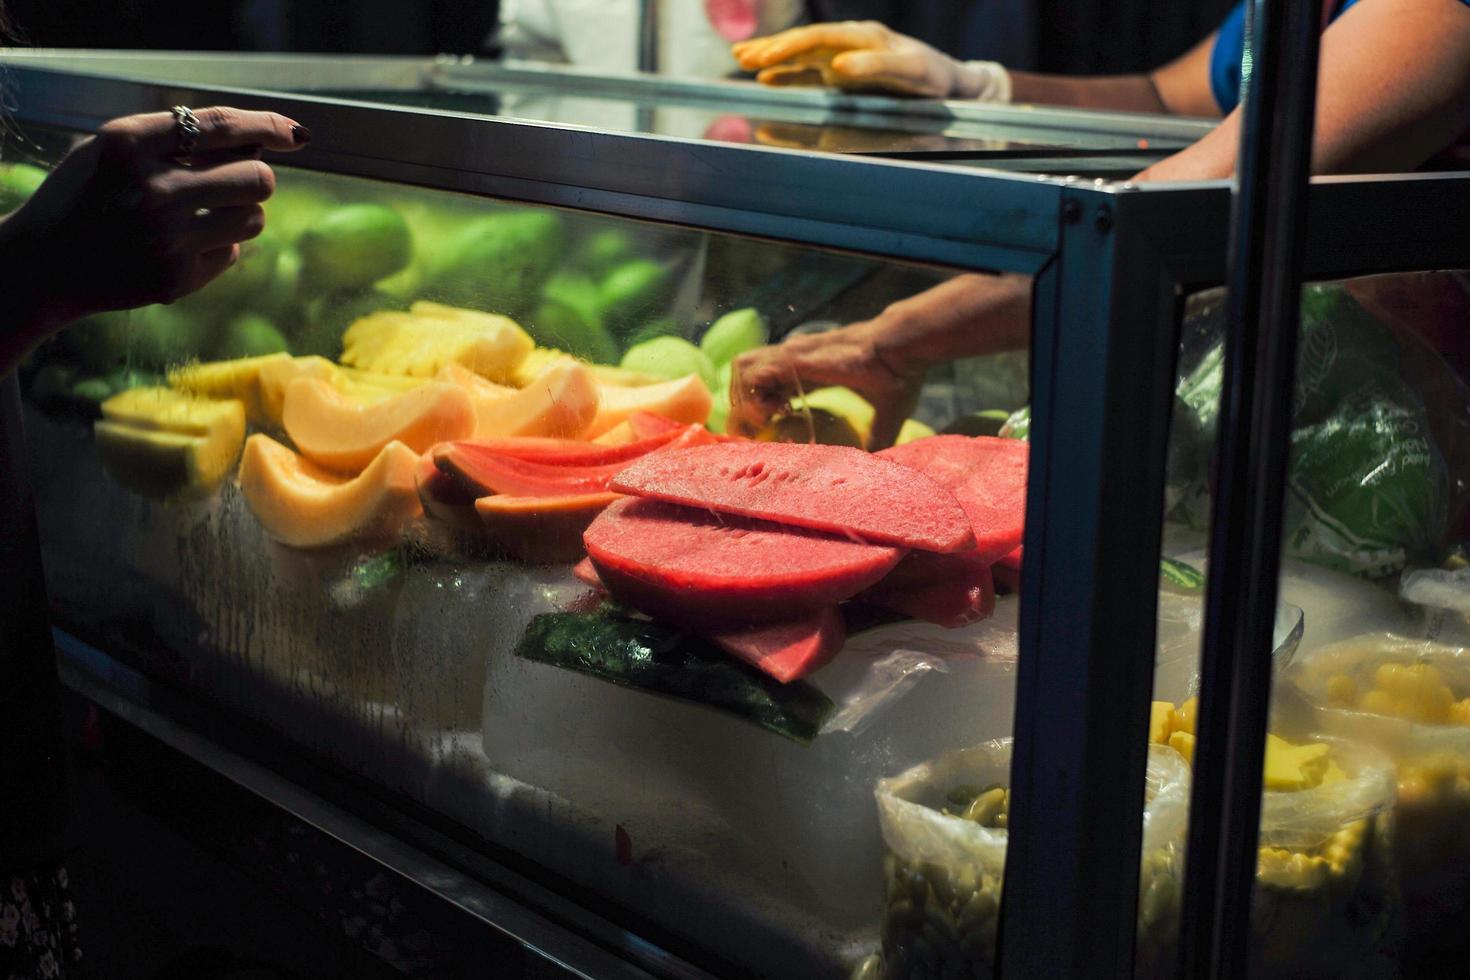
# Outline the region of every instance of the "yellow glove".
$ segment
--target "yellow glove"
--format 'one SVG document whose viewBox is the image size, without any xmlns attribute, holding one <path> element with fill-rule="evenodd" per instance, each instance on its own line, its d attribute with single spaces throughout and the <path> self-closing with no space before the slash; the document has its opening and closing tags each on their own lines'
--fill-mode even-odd
<svg viewBox="0 0 1470 980">
<path fill-rule="evenodd" d="M 996 62 L 959 62 L 924 43 L 894 31 L 875 21 L 812 24 L 734 45 L 733 54 L 743 70 L 757 72 L 757 80 L 768 85 L 823 85 L 850 90 L 882 90 L 924 97 L 972 99 L 994 102 L 1009 102 L 1011 90 L 1009 73 Z"/>
</svg>

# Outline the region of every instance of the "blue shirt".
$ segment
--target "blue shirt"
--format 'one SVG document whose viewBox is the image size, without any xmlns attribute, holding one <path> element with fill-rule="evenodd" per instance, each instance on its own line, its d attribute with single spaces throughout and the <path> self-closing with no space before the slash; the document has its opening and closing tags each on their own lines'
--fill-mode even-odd
<svg viewBox="0 0 1470 980">
<path fill-rule="evenodd" d="M 1229 13 L 1219 29 L 1211 57 L 1210 70 L 1210 82 L 1213 95 L 1223 114 L 1229 114 L 1238 104 L 1242 78 L 1242 65 L 1245 55 L 1244 22 L 1245 0 L 1241 0 Z M 1346 0 L 1337 5 L 1331 16 L 1334 20 L 1358 0 Z"/>
</svg>

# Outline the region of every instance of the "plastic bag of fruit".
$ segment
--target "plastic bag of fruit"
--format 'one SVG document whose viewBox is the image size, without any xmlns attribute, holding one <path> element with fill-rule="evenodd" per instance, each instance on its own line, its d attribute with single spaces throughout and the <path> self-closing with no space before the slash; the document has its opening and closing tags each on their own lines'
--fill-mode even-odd
<svg viewBox="0 0 1470 980">
<path fill-rule="evenodd" d="M 1470 919 L 1470 838 L 1464 831 L 1470 824 L 1470 648 L 1374 632 L 1318 649 L 1294 664 L 1286 676 L 1313 712 L 1313 723 L 1325 731 L 1347 733 L 1383 748 L 1396 765 L 1398 797 L 1393 855 L 1406 907 L 1406 958 L 1415 975 L 1455 975 L 1462 971 L 1463 932 Z"/>
<path fill-rule="evenodd" d="M 876 792 L 884 843 L 885 908 L 882 926 L 882 972 L 890 978 L 994 977 L 997 926 L 1007 840 L 1011 740 L 1004 739 L 949 753 L 879 783 Z M 1166 746 L 1151 746 L 1148 760 L 1139 902 L 1139 922 L 1136 976 L 1169 976 L 1176 956 L 1183 839 L 1188 807 L 1188 766 L 1179 754 Z"/>
</svg>

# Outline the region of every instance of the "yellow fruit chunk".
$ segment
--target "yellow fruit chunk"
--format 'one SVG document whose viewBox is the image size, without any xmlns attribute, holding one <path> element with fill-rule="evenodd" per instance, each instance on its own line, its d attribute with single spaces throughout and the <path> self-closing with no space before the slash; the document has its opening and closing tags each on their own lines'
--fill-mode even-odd
<svg viewBox="0 0 1470 980">
<path fill-rule="evenodd" d="M 293 547 L 321 547 L 358 538 L 396 533 L 404 523 L 421 512 L 414 476 L 417 453 L 400 443 L 388 443 L 357 477 L 346 477 L 326 471 L 267 436 L 258 433 L 247 440 L 240 470 L 240 487 L 248 506 L 271 537 Z"/>
<path fill-rule="evenodd" d="M 1196 722 L 1198 707 L 1198 698 L 1190 698 L 1181 704 L 1171 716 L 1170 727 L 1172 731 L 1183 731 L 1192 735 L 1196 733 Z"/>
<path fill-rule="evenodd" d="M 936 431 L 930 426 L 914 418 L 908 418 L 903 423 L 895 440 L 895 445 L 902 445 L 922 438 L 926 438 L 935 435 Z"/>
<path fill-rule="evenodd" d="M 1348 777 L 1345 771 L 1339 766 L 1335 760 L 1329 759 L 1321 777 L 1320 785 L 1327 785 L 1347 781 Z"/>
<path fill-rule="evenodd" d="M 1176 707 L 1172 702 L 1162 701 L 1154 701 L 1151 703 L 1149 729 L 1149 742 L 1155 744 L 1169 744 L 1169 737 L 1172 732 L 1171 717 Z"/>
<path fill-rule="evenodd" d="M 617 366 L 592 364 L 588 366 L 595 379 L 605 385 L 615 385 L 625 387 L 640 387 L 658 383 L 661 379 L 645 373 Z"/>
<path fill-rule="evenodd" d="M 168 372 L 167 379 L 172 387 L 197 395 L 215 398 L 235 399 L 243 402 L 248 420 L 264 425 L 267 419 L 261 403 L 260 373 L 269 366 L 292 362 L 291 355 L 282 352 L 262 356 L 210 362 L 198 362 L 174 368 Z"/>
<path fill-rule="evenodd" d="M 458 363 L 494 381 L 510 380 L 533 347 L 530 337 L 511 319 L 497 315 L 419 303 L 410 313 L 388 312 L 373 313 L 353 323 L 343 335 L 343 364 L 386 374 L 431 377 L 447 363 Z"/>
<path fill-rule="evenodd" d="M 1352 678 L 1344 674 L 1336 674 L 1329 678 L 1326 685 L 1326 692 L 1329 702 L 1338 705 L 1352 705 L 1357 699 L 1358 693 L 1356 684 Z"/>
<path fill-rule="evenodd" d="M 143 493 L 160 494 L 212 488 L 229 472 L 240 452 L 245 432 L 245 414 L 242 402 L 235 399 L 211 399 L 168 388 L 137 388 L 117 394 L 101 404 L 103 419 L 95 424 L 94 433 L 99 456 L 110 474 L 123 485 Z"/>
<path fill-rule="evenodd" d="M 1196 739 L 1194 735 L 1183 731 L 1175 731 L 1169 736 L 1167 744 L 1182 755 L 1186 762 L 1192 766 Z"/>
<path fill-rule="evenodd" d="M 1365 711 L 1427 724 L 1448 724 L 1453 722 L 1456 708 L 1454 695 L 1436 668 L 1428 664 L 1406 664 L 1389 662 L 1378 665 L 1374 673 L 1374 687 L 1358 698 L 1358 707 Z"/>
<path fill-rule="evenodd" d="M 615 446 L 628 444 L 638 440 L 637 434 L 633 429 L 631 423 L 624 421 L 615 426 L 591 441 L 598 444 Z"/>
<path fill-rule="evenodd" d="M 474 407 L 468 394 L 457 386 L 432 382 L 367 405 L 353 403 L 327 382 L 301 377 L 287 386 L 282 417 L 285 430 L 301 454 L 320 466 L 343 472 L 357 472 L 369 464 L 390 441 L 403 443 L 416 453 L 423 452 L 439 442 L 467 438 L 474 434 L 476 419 Z"/>
<path fill-rule="evenodd" d="M 343 377 L 341 368 L 325 358 L 313 355 L 291 358 L 262 365 L 258 377 L 261 410 L 264 421 L 263 426 L 281 430 L 286 387 L 299 378 L 310 378 L 327 381 L 334 385 L 342 385 Z"/>
<path fill-rule="evenodd" d="M 1320 784 L 1328 766 L 1330 746 L 1320 743 L 1313 743 L 1297 746 L 1273 734 L 1267 734 L 1264 768 L 1264 780 L 1267 790 L 1284 791 L 1293 791 L 1311 788 Z"/>
<path fill-rule="evenodd" d="M 1451 708 L 1449 720 L 1451 724 L 1464 725 L 1470 725 L 1470 698 L 1466 698 L 1456 702 Z"/>
<path fill-rule="evenodd" d="M 705 424 L 714 400 L 697 373 L 680 379 L 634 388 L 601 385 L 600 407 L 585 434 L 586 438 L 596 438 L 624 421 L 635 412 L 649 412 L 683 424 Z"/>
<path fill-rule="evenodd" d="M 520 363 L 508 383 L 515 387 L 522 388 L 533 382 L 541 373 L 554 364 L 564 362 L 576 362 L 575 358 L 563 351 L 552 348 L 537 347 L 532 349 Z"/>
<path fill-rule="evenodd" d="M 344 386 L 358 386 L 369 391 L 374 389 L 386 393 L 400 393 L 414 388 L 423 383 L 424 379 L 415 377 L 387 374 L 345 367 L 340 369 Z"/>
<path fill-rule="evenodd" d="M 793 413 L 799 415 L 805 410 L 822 410 L 845 422 L 856 436 L 858 448 L 865 448 L 870 441 L 875 409 L 868 401 L 849 388 L 836 386 L 815 389 L 804 396 L 791 399 L 790 404 Z M 829 441 L 817 437 L 816 442 Z M 850 444 L 845 442 L 835 444 Z"/>
<path fill-rule="evenodd" d="M 435 375 L 436 381 L 457 386 L 466 392 L 470 399 L 476 415 L 476 435 L 480 434 L 493 420 L 481 425 L 480 418 L 492 420 L 498 417 L 498 409 L 491 407 L 496 403 L 508 397 L 518 394 L 518 389 L 494 383 L 458 364 L 448 364 Z"/>
<path fill-rule="evenodd" d="M 521 436 L 545 436 L 565 438 L 584 438 L 588 425 L 598 416 L 600 399 L 599 389 L 586 366 L 569 359 L 555 362 L 543 372 L 535 382 L 507 397 L 483 399 L 476 403 L 475 438 L 488 439 Z"/>
</svg>

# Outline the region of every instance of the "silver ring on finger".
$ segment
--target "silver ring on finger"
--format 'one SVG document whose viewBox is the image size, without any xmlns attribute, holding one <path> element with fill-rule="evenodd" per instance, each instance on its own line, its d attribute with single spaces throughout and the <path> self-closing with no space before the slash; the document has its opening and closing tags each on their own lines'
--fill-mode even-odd
<svg viewBox="0 0 1470 980">
<path fill-rule="evenodd" d="M 176 105 L 171 110 L 174 117 L 174 127 L 176 142 L 176 156 L 185 159 L 190 158 L 196 151 L 201 129 L 198 118 L 188 106 Z"/>
</svg>

